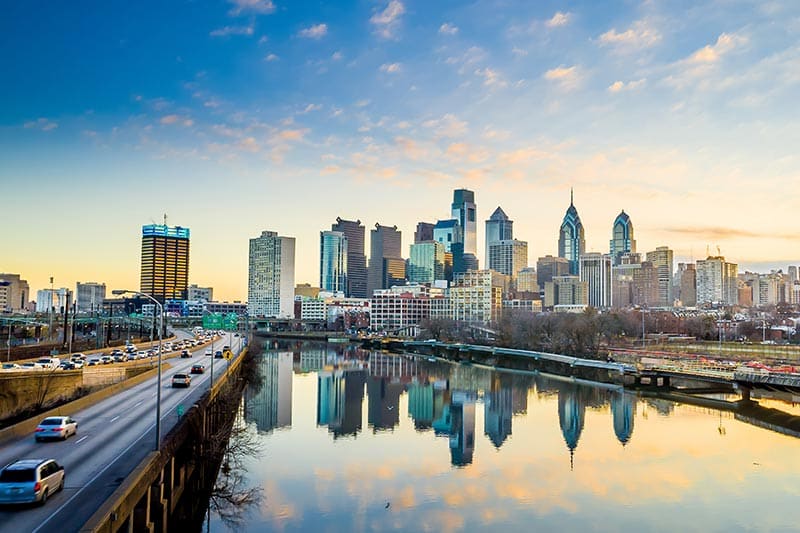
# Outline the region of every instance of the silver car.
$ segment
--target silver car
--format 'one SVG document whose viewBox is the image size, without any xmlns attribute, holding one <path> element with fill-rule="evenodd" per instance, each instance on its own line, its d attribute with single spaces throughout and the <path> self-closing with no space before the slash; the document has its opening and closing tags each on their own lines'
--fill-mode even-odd
<svg viewBox="0 0 800 533">
<path fill-rule="evenodd" d="M 69 436 L 77 433 L 78 422 L 67 416 L 56 416 L 46 418 L 38 425 L 35 431 L 35 439 L 37 442 L 47 439 L 57 439 L 66 440 Z"/>
<path fill-rule="evenodd" d="M 39 503 L 43 505 L 52 494 L 63 489 L 65 480 L 64 467 L 51 459 L 26 459 L 19 460 L 4 467 L 0 472 L 0 504 Z"/>
</svg>

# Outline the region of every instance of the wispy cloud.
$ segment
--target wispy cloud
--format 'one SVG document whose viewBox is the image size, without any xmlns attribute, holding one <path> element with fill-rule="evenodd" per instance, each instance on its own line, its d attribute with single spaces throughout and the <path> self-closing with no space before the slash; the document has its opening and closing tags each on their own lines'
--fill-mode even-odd
<svg viewBox="0 0 800 533">
<path fill-rule="evenodd" d="M 571 13 L 567 12 L 568 13 L 560 12 L 561 11 L 554 13 L 553 17 L 546 21 L 545 25 L 550 28 L 559 27 L 567 25 L 570 21 L 572 17 Z"/>
<path fill-rule="evenodd" d="M 439 28 L 439 33 L 445 35 L 456 35 L 460 29 L 458 27 L 450 23 L 443 23 Z"/>
<path fill-rule="evenodd" d="M 234 35 L 243 36 L 252 36 L 254 32 L 254 28 L 253 24 L 248 26 L 225 26 L 221 28 L 215 29 L 208 34 L 213 37 L 225 37 Z"/>
<path fill-rule="evenodd" d="M 388 73 L 396 73 L 400 72 L 401 68 L 400 63 L 385 63 L 387 64 L 382 64 L 379 68 L 380 71 Z"/>
<path fill-rule="evenodd" d="M 497 71 L 488 67 L 483 69 L 476 69 L 474 73 L 478 76 L 483 77 L 483 85 L 488 87 L 492 87 L 503 88 L 507 86 L 507 83 Z"/>
<path fill-rule="evenodd" d="M 311 112 L 321 110 L 323 105 L 319 104 L 307 104 L 303 110 L 298 113 L 301 114 L 307 114 Z"/>
<path fill-rule="evenodd" d="M 718 69 L 724 57 L 748 42 L 748 38 L 744 35 L 727 33 L 721 33 L 714 44 L 707 45 L 697 50 L 687 57 L 670 65 L 667 70 L 671 72 L 664 80 L 666 84 L 679 89 L 691 87 L 702 90 L 720 86 L 720 80 L 712 76 Z"/>
<path fill-rule="evenodd" d="M 438 137 L 459 137 L 465 135 L 467 132 L 467 122 L 459 120 L 455 115 L 450 114 L 446 114 L 438 119 L 432 119 L 424 122 L 423 126 L 434 131 L 435 135 Z"/>
<path fill-rule="evenodd" d="M 370 18 L 370 22 L 375 26 L 375 32 L 384 39 L 392 39 L 396 38 L 396 32 L 399 26 L 401 17 L 405 12 L 405 5 L 399 0 L 391 0 L 385 9 L 374 15 Z"/>
<path fill-rule="evenodd" d="M 328 31 L 328 26 L 324 23 L 320 23 L 303 29 L 298 32 L 298 36 L 304 38 L 319 39 L 326 35 Z"/>
<path fill-rule="evenodd" d="M 651 47 L 660 41 L 662 37 L 660 33 L 656 28 L 652 27 L 652 22 L 641 20 L 636 22 L 627 30 L 618 33 L 615 27 L 599 36 L 599 43 L 604 46 L 610 46 L 622 51 L 634 50 Z"/>
<path fill-rule="evenodd" d="M 45 118 L 40 118 L 33 121 L 28 121 L 23 124 L 24 128 L 29 129 L 38 129 L 45 132 L 54 130 L 54 129 L 58 128 L 58 123 L 49 119 Z"/>
<path fill-rule="evenodd" d="M 608 92 L 616 93 L 624 91 L 630 91 L 642 88 L 646 85 L 646 80 L 647 79 L 643 78 L 638 80 L 633 81 L 625 82 L 618 80 L 611 84 L 608 88 Z"/>
<path fill-rule="evenodd" d="M 269 62 L 273 62 L 279 60 L 279 56 L 273 53 L 268 53 L 264 58 L 265 61 Z"/>
<path fill-rule="evenodd" d="M 759 232 L 749 230 L 723 227 L 710 226 L 706 227 L 671 227 L 663 228 L 662 231 L 685 236 L 687 235 L 710 240 L 718 240 L 748 238 L 757 239 L 765 238 L 788 239 L 796 239 L 798 235 L 789 233 Z"/>
<path fill-rule="evenodd" d="M 190 127 L 194 125 L 194 121 L 190 118 L 175 114 L 164 115 L 159 121 L 161 125 L 181 125 L 186 127 Z"/>
<path fill-rule="evenodd" d="M 272 0 L 229 0 L 229 3 L 234 5 L 229 14 L 236 16 L 244 13 L 267 14 L 271 13 L 275 11 L 275 6 Z"/>
<path fill-rule="evenodd" d="M 722 56 L 729 52 L 738 46 L 748 41 L 744 36 L 734 34 L 722 33 L 718 38 L 714 45 L 708 45 L 694 52 L 687 60 L 692 63 L 714 63 L 720 60 Z"/>
<path fill-rule="evenodd" d="M 565 90 L 571 90 L 577 87 L 581 80 L 581 75 L 577 66 L 563 67 L 565 66 L 559 66 L 559 67 L 551 69 L 545 72 L 544 77 L 547 80 L 555 83 Z"/>
</svg>

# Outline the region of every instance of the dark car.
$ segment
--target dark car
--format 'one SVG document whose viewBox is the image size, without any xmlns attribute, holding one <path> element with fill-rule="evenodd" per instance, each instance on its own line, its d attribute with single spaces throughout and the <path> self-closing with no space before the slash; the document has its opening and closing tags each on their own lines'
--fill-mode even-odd
<svg viewBox="0 0 800 533">
<path fill-rule="evenodd" d="M 222 351 L 221 350 L 217 350 L 215 353 L 214 357 L 220 359 L 222 359 L 224 356 Z"/>
<path fill-rule="evenodd" d="M 181 351 L 181 358 L 190 358 L 192 357 L 192 353 L 188 350 L 185 349 Z"/>
<path fill-rule="evenodd" d="M 189 387 L 191 382 L 190 376 L 186 374 L 178 373 L 173 376 L 172 381 L 172 388 L 181 387 Z"/>
<path fill-rule="evenodd" d="M 193 374 L 202 374 L 206 371 L 204 365 L 200 364 L 196 364 L 191 367 L 190 373 Z"/>
</svg>

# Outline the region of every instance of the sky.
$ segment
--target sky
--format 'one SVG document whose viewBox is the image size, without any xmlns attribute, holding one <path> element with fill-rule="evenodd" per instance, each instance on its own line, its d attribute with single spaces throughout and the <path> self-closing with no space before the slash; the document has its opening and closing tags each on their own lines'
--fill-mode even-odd
<svg viewBox="0 0 800 533">
<path fill-rule="evenodd" d="M 6 3 L 0 23 L 0 186 L 2 237 L 0 271 L 22 274 L 34 291 L 54 285 L 74 288 L 76 281 L 104 281 L 109 289 L 138 289 L 141 225 L 162 221 L 191 228 L 190 283 L 215 287 L 215 299 L 246 300 L 248 241 L 267 229 L 297 239 L 296 282 L 319 283 L 319 234 L 337 218 L 360 219 L 365 226 L 398 225 L 406 256 L 417 222 L 449 218 L 453 189 L 475 190 L 478 213 L 478 254 L 483 266 L 483 223 L 499 205 L 514 222 L 514 237 L 528 242 L 530 265 L 540 256 L 557 253 L 558 228 L 569 203 L 570 187 L 586 231 L 587 251 L 607 251 L 614 217 L 623 209 L 630 215 L 641 253 L 665 245 L 675 250 L 676 262 L 721 254 L 744 269 L 763 271 L 800 263 L 797 210 L 800 205 L 800 105 L 800 3 L 793 1 L 446 1 L 378 0 L 314 2 L 295 0 L 136 1 Z"/>
</svg>

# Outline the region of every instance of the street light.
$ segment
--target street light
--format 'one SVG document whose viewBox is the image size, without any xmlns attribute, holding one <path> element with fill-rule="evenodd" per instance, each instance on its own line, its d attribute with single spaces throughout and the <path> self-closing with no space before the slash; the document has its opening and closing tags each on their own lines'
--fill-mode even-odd
<svg viewBox="0 0 800 533">
<path fill-rule="evenodd" d="M 157 395 L 156 418 L 156 436 L 155 447 L 156 451 L 160 451 L 161 421 L 161 397 L 162 361 L 162 343 L 163 321 L 164 312 L 163 311 L 163 306 L 158 300 L 147 294 L 138 291 L 122 290 L 113 290 L 112 294 L 117 295 L 132 294 L 144 297 L 152 301 L 157 307 L 159 311 L 159 337 L 157 381 Z"/>
</svg>

